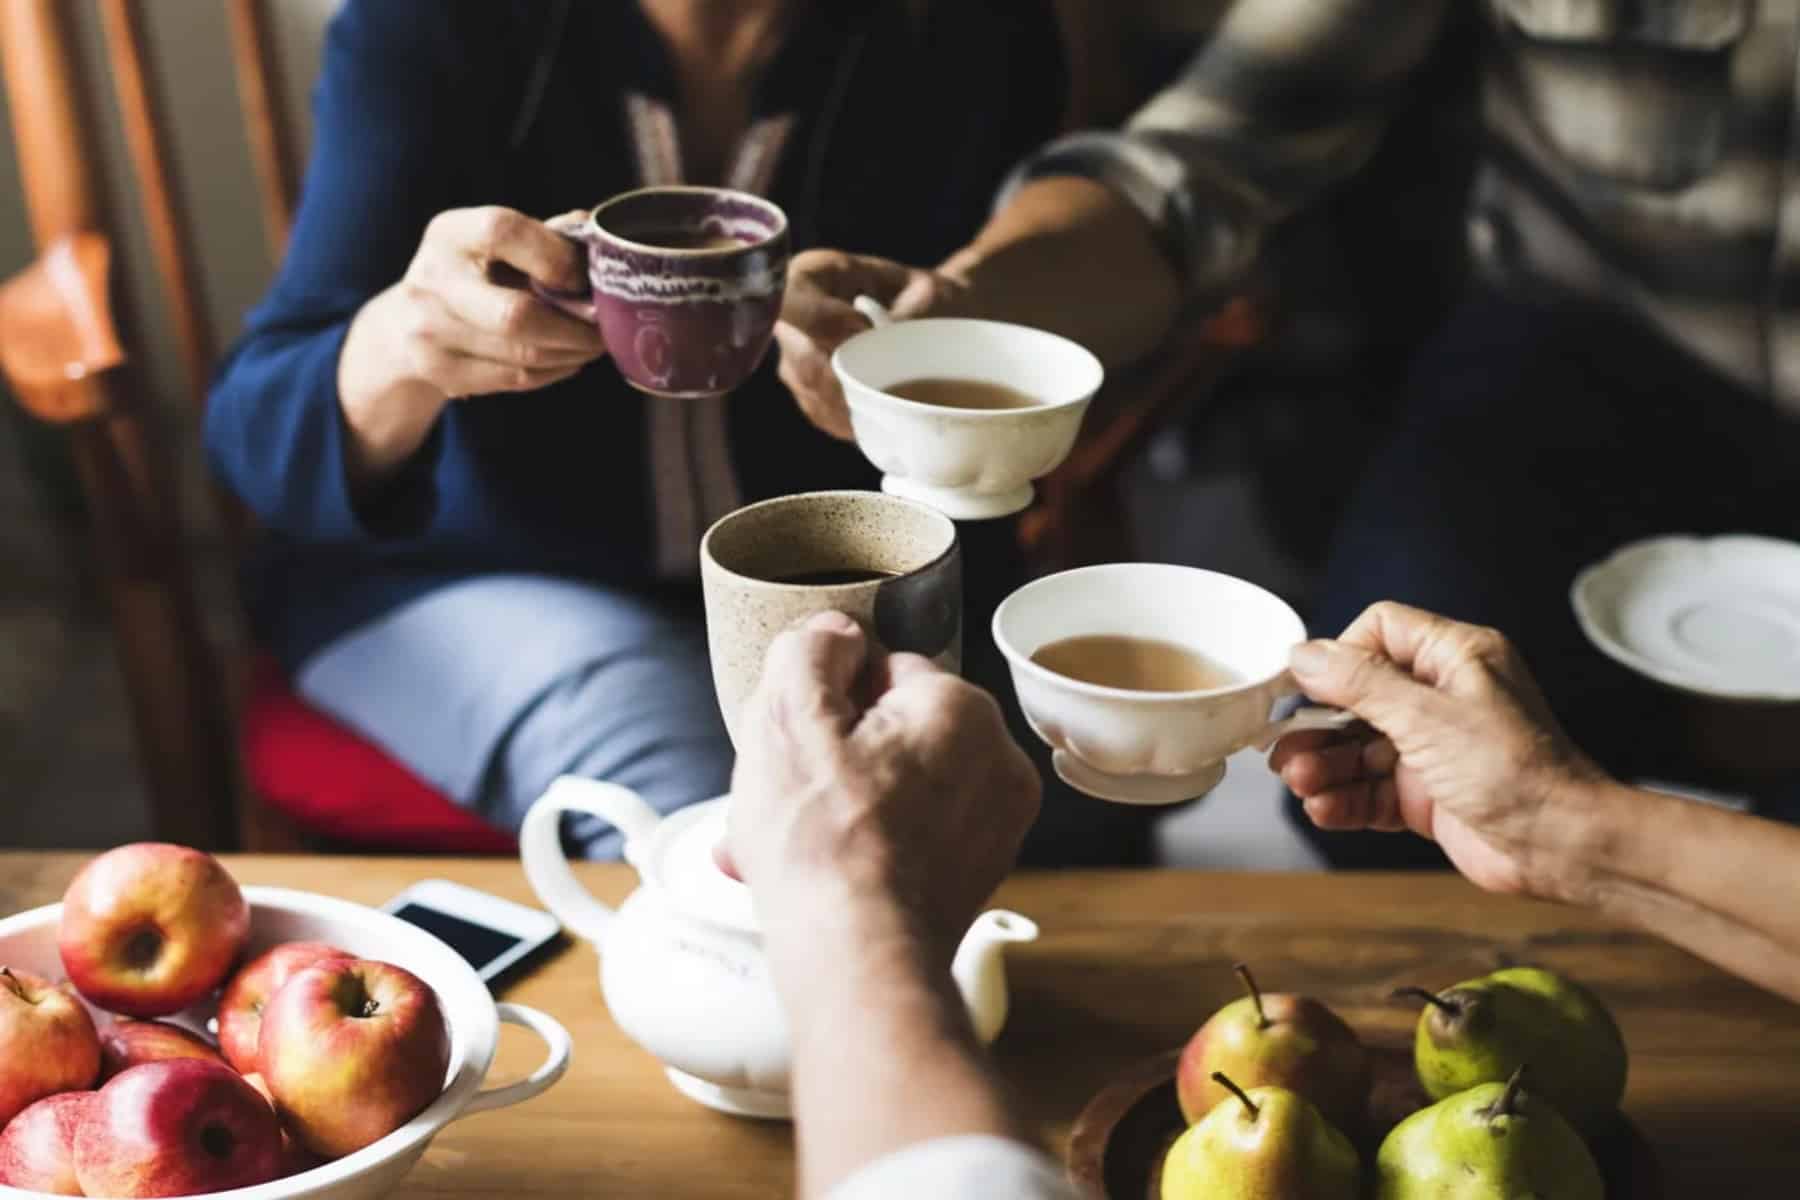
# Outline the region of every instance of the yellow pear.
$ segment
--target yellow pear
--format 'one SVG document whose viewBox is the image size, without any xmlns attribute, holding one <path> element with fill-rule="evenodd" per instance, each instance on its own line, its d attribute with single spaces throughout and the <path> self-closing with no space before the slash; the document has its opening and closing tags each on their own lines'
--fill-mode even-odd
<svg viewBox="0 0 1800 1200">
<path fill-rule="evenodd" d="M 1360 1193 L 1360 1164 L 1352 1144 L 1307 1099 L 1285 1088 L 1269 1086 L 1243 1090 L 1221 1073 L 1213 1078 L 1230 1094 L 1175 1141 L 1164 1159 L 1160 1200 L 1357 1200 Z"/>
</svg>

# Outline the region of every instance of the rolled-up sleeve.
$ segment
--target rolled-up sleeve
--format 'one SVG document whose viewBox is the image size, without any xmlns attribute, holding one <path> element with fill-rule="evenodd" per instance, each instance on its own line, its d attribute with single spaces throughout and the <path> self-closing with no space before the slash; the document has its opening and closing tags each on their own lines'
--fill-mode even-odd
<svg viewBox="0 0 1800 1200">
<path fill-rule="evenodd" d="M 1049 175 L 1081 175 L 1111 187 L 1151 223 L 1190 295 L 1223 292 L 1254 263 L 1267 230 L 1369 160 L 1400 92 L 1436 41 L 1446 7 L 1446 0 L 1236 0 L 1176 79 L 1135 113 L 1121 131 L 1078 131 L 1049 144 L 1018 167 L 1002 190 L 1001 201 L 1025 181 Z"/>
<path fill-rule="evenodd" d="M 1078 1200 L 1077 1194 L 1061 1169 L 1044 1154 L 1022 1143 L 994 1136 L 981 1135 L 944 1138 L 913 1145 L 868 1165 L 834 1189 L 828 1200 L 1029 1200 Z"/>
</svg>

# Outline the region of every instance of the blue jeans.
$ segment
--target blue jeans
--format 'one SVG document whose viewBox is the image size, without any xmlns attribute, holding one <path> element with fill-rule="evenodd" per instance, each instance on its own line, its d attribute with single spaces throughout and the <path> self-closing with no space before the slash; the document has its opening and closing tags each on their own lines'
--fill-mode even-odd
<svg viewBox="0 0 1800 1200">
<path fill-rule="evenodd" d="M 1795 819 L 1800 782 L 1790 777 L 1737 778 L 1696 750 L 1694 702 L 1619 665 L 1592 647 L 1576 623 L 1567 593 L 1577 572 L 1628 542 L 1658 534 L 1745 532 L 1800 539 L 1800 424 L 1625 317 L 1571 306 L 1550 307 L 1479 292 L 1461 306 L 1416 360 L 1398 426 L 1368 465 L 1340 523 L 1311 630 L 1334 636 L 1376 599 L 1394 599 L 1502 630 L 1517 644 L 1570 736 L 1616 775 L 1749 795 L 1766 815 Z M 1290 811 L 1300 828 L 1336 866 L 1395 867 L 1442 864 L 1435 846 L 1421 839 L 1316 831 L 1294 803 Z"/>
<path fill-rule="evenodd" d="M 517 830 L 526 811 L 554 777 L 568 771 L 631 787 L 662 813 L 726 793 L 734 756 L 712 690 L 704 633 L 698 614 L 678 615 L 630 593 L 546 576 L 496 575 L 470 578 L 420 597 L 333 642 L 301 665 L 294 686 L 308 701 L 373 741 L 440 791 L 503 828 Z M 617 857 L 623 847 L 611 827 L 588 817 L 569 824 L 568 838 L 589 857 Z"/>
</svg>

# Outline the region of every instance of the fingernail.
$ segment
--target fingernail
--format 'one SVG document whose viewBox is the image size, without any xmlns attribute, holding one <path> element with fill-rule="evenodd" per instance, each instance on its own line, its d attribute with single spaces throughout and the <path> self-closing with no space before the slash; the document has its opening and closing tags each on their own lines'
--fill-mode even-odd
<svg viewBox="0 0 1800 1200">
<path fill-rule="evenodd" d="M 859 634 L 862 628 L 853 618 L 844 613 L 834 610 L 827 610 L 814 615 L 806 623 L 806 627 L 823 632 L 832 632 L 846 634 Z"/>
<path fill-rule="evenodd" d="M 1369 744 L 1363 749 L 1362 757 L 1365 769 L 1372 774 L 1389 774 L 1397 767 L 1399 759 L 1398 751 L 1392 742 L 1382 739 Z"/>
<path fill-rule="evenodd" d="M 1313 640 L 1301 644 L 1293 648 L 1290 655 L 1290 668 L 1297 677 L 1315 677 L 1325 673 L 1330 669 L 1332 644 L 1323 640 Z"/>
</svg>

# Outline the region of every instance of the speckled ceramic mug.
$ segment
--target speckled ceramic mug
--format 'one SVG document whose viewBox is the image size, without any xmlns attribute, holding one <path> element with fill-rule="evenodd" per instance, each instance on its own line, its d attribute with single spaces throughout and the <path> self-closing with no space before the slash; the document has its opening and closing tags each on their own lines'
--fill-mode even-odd
<svg viewBox="0 0 1800 1200">
<path fill-rule="evenodd" d="M 887 650 L 923 654 L 951 671 L 960 671 L 962 644 L 962 562 L 954 523 L 927 505 L 874 492 L 834 491 L 793 495 L 754 504 L 727 515 L 712 526 L 701 542 L 701 568 L 711 665 L 721 711 L 735 741 L 738 710 L 758 682 L 769 647 L 780 633 L 815 613 L 842 610 L 862 623 Z"/>
<path fill-rule="evenodd" d="M 593 320 L 622 376 L 637 389 L 660 397 L 699 398 L 724 394 L 743 383 L 767 354 L 783 297 L 789 252 L 788 222 L 780 207 L 751 194 L 724 188 L 664 186 L 623 193 L 597 206 L 582 219 L 550 222 L 556 231 L 587 248 L 590 290 L 574 294 L 532 285 L 538 296 L 582 320 Z"/>
</svg>

